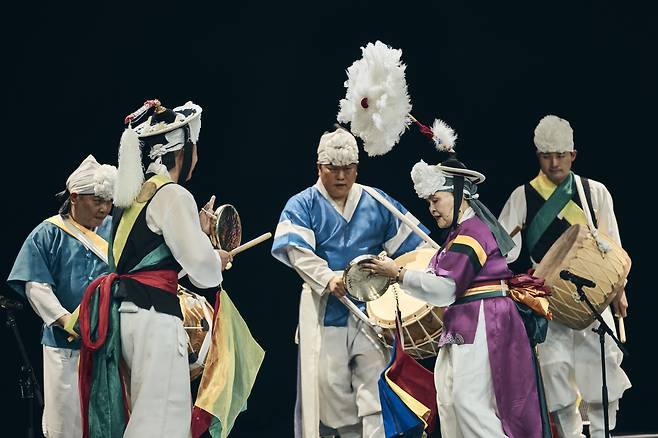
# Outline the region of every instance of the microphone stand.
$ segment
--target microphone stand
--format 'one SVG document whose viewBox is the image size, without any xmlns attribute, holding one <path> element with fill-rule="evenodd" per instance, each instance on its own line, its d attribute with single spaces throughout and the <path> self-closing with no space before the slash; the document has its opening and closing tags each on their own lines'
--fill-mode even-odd
<svg viewBox="0 0 658 438">
<path fill-rule="evenodd" d="M 584 285 L 572 279 L 570 281 L 576 285 L 580 300 L 585 302 L 589 308 L 592 315 L 599 323 L 598 327 L 591 330 L 599 335 L 601 356 L 602 384 L 602 399 L 603 405 L 605 438 L 610 437 L 608 404 L 608 395 L 605 358 L 605 335 L 607 334 L 613 339 L 624 355 L 629 356 L 628 351 L 604 320 L 600 313 L 597 311 L 589 300 L 582 286 Z"/>
<path fill-rule="evenodd" d="M 12 309 L 3 306 L 6 313 L 6 324 L 12 331 L 15 337 L 23 363 L 21 369 L 19 379 L 19 385 L 22 399 L 27 400 L 28 406 L 28 414 L 27 437 L 32 438 L 35 436 L 34 425 L 34 402 L 35 396 L 37 402 L 41 408 L 44 406 L 42 391 L 30 362 L 17 325 L 15 316 Z"/>
</svg>

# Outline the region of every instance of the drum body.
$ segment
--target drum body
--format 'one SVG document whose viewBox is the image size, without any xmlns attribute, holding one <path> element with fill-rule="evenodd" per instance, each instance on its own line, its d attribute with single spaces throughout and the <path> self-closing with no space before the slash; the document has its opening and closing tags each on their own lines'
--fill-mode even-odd
<svg viewBox="0 0 658 438">
<path fill-rule="evenodd" d="M 211 342 L 212 329 L 214 320 L 214 309 L 203 296 L 194 293 L 180 286 L 178 288 L 178 296 L 182 312 L 184 318 L 183 325 L 189 337 L 188 348 L 188 358 L 190 366 L 190 377 L 192 381 L 202 375 L 204 365 Z"/>
<path fill-rule="evenodd" d="M 552 294 L 549 298 L 550 306 L 555 320 L 573 329 L 581 330 L 589 326 L 594 320 L 586 303 L 580 301 L 578 293 L 574 284 L 560 277 L 560 271 L 567 270 L 574 274 L 591 280 L 596 284 L 596 288 L 584 288 L 585 293 L 599 314 L 611 303 L 619 290 L 624 287 L 631 265 L 630 256 L 616 243 L 599 231 L 599 237 L 609 244 L 610 250 L 602 254 L 587 226 L 580 224 L 572 226 L 554 243 L 536 268 L 534 275 L 545 279 L 545 283 L 551 287 Z"/>
<path fill-rule="evenodd" d="M 395 283 L 391 285 L 383 295 L 378 299 L 367 303 L 367 310 L 370 319 L 384 329 L 384 339 L 389 347 L 393 347 L 395 330 L 396 295 L 401 314 L 402 332 L 404 340 L 404 349 L 408 354 L 417 359 L 422 359 L 436 356 L 438 352 L 438 340 L 442 331 L 442 309 L 417 299 L 407 294 L 399 284 Z M 396 263 L 409 269 L 423 270 L 427 268 L 429 262 L 436 252 L 436 249 L 424 248 L 407 253 L 395 259 Z"/>
</svg>

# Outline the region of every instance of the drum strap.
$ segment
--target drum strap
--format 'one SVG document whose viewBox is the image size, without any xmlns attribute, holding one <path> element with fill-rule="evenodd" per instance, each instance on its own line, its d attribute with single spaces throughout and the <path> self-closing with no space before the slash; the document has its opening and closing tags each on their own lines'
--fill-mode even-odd
<svg viewBox="0 0 658 438">
<path fill-rule="evenodd" d="M 581 177 L 577 176 L 575 178 L 575 183 L 585 214 L 590 232 L 596 241 L 598 247 L 602 254 L 609 252 L 612 248 L 604 239 L 599 236 L 598 230 L 594 222 L 592 212 L 589 205 L 590 200 L 586 195 Z"/>
<path fill-rule="evenodd" d="M 590 184 L 588 179 L 583 177 L 580 177 L 588 207 L 589 209 L 592 205 L 593 206 L 591 193 L 591 189 Z M 595 228 L 598 228 L 597 221 L 595 215 L 591 215 L 592 220 Z M 591 209 L 590 212 L 592 211 Z"/>
</svg>

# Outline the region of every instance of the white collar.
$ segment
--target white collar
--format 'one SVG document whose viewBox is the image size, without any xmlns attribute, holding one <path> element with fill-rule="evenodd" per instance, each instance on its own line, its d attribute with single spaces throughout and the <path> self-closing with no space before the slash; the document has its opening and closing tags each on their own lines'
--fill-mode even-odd
<svg viewBox="0 0 658 438">
<path fill-rule="evenodd" d="M 330 196 L 319 178 L 314 186 L 320 193 L 348 223 L 350 221 L 355 211 L 361 196 L 363 190 L 360 184 L 354 183 L 348 194 L 344 209 L 342 213 L 338 205 Z"/>
<path fill-rule="evenodd" d="M 461 218 L 458 223 L 461 223 L 475 216 L 475 211 L 469 206 L 463 213 Z"/>
<path fill-rule="evenodd" d="M 163 164 L 155 162 L 151 162 L 148 167 L 146 171 L 146 173 L 154 173 L 160 175 L 167 176 L 165 177 L 170 177 L 170 175 L 167 169 Z"/>
</svg>

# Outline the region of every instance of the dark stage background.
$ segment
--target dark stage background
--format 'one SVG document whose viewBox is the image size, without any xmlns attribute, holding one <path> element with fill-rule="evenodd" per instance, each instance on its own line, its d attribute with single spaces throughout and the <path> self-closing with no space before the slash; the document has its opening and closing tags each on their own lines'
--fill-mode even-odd
<svg viewBox="0 0 658 438">
<path fill-rule="evenodd" d="M 67 176 L 89 152 L 102 163 L 115 163 L 123 117 L 151 97 L 173 107 L 191 99 L 204 107 L 199 164 L 189 187 L 200 204 L 216 193 L 219 203 L 234 203 L 242 217 L 245 240 L 275 228 L 281 208 L 288 198 L 316 181 L 316 148 L 320 135 L 334 123 L 348 66 L 361 55 L 359 47 L 378 39 L 403 51 L 414 115 L 427 123 L 440 116 L 460 134 L 457 146 L 461 160 L 488 175 L 480 196 L 496 215 L 512 189 L 535 176 L 537 169 L 532 140 L 534 127 L 542 116 L 555 113 L 571 121 L 579 154 L 574 171 L 605 183 L 612 194 L 624 246 L 634 260 L 627 290 L 630 304 L 627 322 L 629 356 L 623 364 L 634 386 L 623 397 L 616 432 L 658 431 L 655 368 L 655 310 L 658 303 L 650 282 L 656 243 L 654 218 L 649 217 L 655 152 L 656 53 L 655 16 L 643 2 L 415 2 L 319 1 L 298 3 L 241 1 L 204 6 L 197 2 L 150 2 L 146 5 L 51 2 L 46 6 L 27 2 L 4 15 L 3 69 L 5 73 L 4 160 L 4 232 L 0 277 L 6 278 L 24 237 L 43 219 L 55 213 L 58 206 L 52 195 L 63 188 Z M 261 245 L 239 256 L 225 278 L 225 286 L 267 354 L 247 409 L 238 419 L 232 437 L 292 437 L 296 355 L 294 341 L 300 281 L 294 272 L 269 256 L 270 245 Z M 440 157 L 414 127 L 388 155 L 372 159 L 362 153 L 358 180 L 381 188 L 405 204 L 424 223 L 434 229 L 423 201 L 416 197 L 408 173 L 419 158 L 435 163 Z M 14 339 L 6 329 L 0 329 L 3 348 L 0 420 L 1 436 L 23 436 L 27 409 L 18 392 L 19 357 Z M 18 315 L 18 321 L 38 375 L 42 374 L 38 319 L 29 308 Z"/>
</svg>

